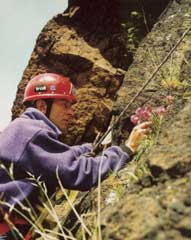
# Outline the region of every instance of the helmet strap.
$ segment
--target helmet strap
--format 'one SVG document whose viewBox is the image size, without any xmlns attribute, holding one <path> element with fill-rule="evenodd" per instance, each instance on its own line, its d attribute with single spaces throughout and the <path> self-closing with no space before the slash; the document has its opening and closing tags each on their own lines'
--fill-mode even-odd
<svg viewBox="0 0 191 240">
<path fill-rule="evenodd" d="M 27 108 L 32 107 L 36 107 L 36 101 L 27 101 L 29 102 L 24 102 L 24 106 Z"/>
<path fill-rule="evenodd" d="M 46 99 L 45 101 L 47 105 L 47 107 L 46 114 L 44 114 L 48 117 L 46 118 L 49 118 L 52 106 L 53 102 L 53 99 Z"/>
</svg>

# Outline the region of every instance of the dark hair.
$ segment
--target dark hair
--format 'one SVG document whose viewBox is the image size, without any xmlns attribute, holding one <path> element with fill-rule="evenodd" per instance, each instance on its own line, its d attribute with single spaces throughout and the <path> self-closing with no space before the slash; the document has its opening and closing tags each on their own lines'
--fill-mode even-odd
<svg viewBox="0 0 191 240">
<path fill-rule="evenodd" d="M 23 103 L 26 108 L 32 107 L 36 108 L 36 99 L 35 101 L 31 101 L 25 102 Z"/>
<path fill-rule="evenodd" d="M 44 100 L 46 102 L 47 106 L 46 117 L 47 115 L 48 119 L 51 111 L 52 104 L 54 99 L 41 99 Z M 33 100 L 35 101 L 29 101 L 24 103 L 25 107 L 27 108 L 31 107 L 36 108 L 36 104 L 37 100 Z"/>
</svg>

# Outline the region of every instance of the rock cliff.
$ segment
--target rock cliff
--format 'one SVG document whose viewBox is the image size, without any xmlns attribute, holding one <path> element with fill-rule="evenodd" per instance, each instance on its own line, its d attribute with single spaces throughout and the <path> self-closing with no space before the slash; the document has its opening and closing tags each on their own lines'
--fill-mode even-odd
<svg viewBox="0 0 191 240">
<path fill-rule="evenodd" d="M 97 134 L 102 133 L 106 130 L 112 117 L 116 117 L 136 93 L 191 24 L 191 2 L 187 0 L 171 1 L 164 0 L 148 1 L 114 0 L 80 1 L 70 0 L 68 8 L 63 14 L 59 14 L 47 23 L 38 38 L 35 47 L 18 88 L 16 99 L 12 110 L 14 119 L 23 111 L 22 103 L 23 90 L 30 78 L 38 73 L 50 71 L 70 76 L 76 88 L 79 101 L 75 107 L 75 118 L 63 137 L 63 141 L 73 144 L 94 140 Z M 168 108 L 163 117 L 156 123 L 155 134 L 138 153 L 130 164 L 116 176 L 111 175 L 98 189 L 93 190 L 89 193 L 79 193 L 76 199 L 75 206 L 90 231 L 92 236 L 86 232 L 81 231 L 81 224 L 72 210 L 65 211 L 64 202 L 56 207 L 63 226 L 71 230 L 73 235 L 78 239 L 91 239 L 146 240 L 150 239 L 157 240 L 186 240 L 191 238 L 191 123 L 191 101 L 190 97 L 191 71 L 191 52 L 190 47 L 191 33 L 189 33 L 161 69 L 157 75 L 128 110 L 113 131 L 113 142 L 119 144 L 127 137 L 132 127 L 129 116 L 139 107 L 150 106 L 154 108 L 161 106 Z M 171 104 L 166 102 L 171 97 Z"/>
</svg>

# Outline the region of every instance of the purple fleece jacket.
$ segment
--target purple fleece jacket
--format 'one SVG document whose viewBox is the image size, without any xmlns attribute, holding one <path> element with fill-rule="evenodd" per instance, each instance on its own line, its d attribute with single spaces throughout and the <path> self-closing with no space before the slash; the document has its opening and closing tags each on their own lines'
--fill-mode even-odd
<svg viewBox="0 0 191 240">
<path fill-rule="evenodd" d="M 101 177 L 103 180 L 110 171 L 116 171 L 120 169 L 130 160 L 130 156 L 119 147 L 115 146 L 111 146 L 104 151 L 102 156 L 90 157 L 84 155 L 90 152 L 92 148 L 92 144 L 85 144 L 73 146 L 69 146 L 61 142 L 59 139 L 61 133 L 59 130 L 46 116 L 36 109 L 32 108 L 28 108 L 21 116 L 9 124 L 7 128 L 0 134 L 0 158 L 1 162 L 0 171 L 0 197 L 4 199 L 8 204 L 14 205 L 18 202 L 22 202 L 35 192 L 35 187 L 27 177 L 26 171 L 32 173 L 36 178 L 41 176 L 41 180 L 45 181 L 49 193 L 53 193 L 58 185 L 56 175 L 56 169 L 58 168 L 60 178 L 62 183 L 65 188 L 85 191 L 96 185 L 98 181 L 98 175 L 100 163 L 102 162 L 101 169 Z M 13 162 L 14 170 L 14 180 L 9 177 L 2 165 L 9 166 Z"/>
</svg>

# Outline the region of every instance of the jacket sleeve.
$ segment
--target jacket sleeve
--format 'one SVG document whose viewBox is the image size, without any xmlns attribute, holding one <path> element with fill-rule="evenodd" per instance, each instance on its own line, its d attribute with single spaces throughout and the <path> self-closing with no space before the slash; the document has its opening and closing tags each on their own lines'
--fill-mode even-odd
<svg viewBox="0 0 191 240">
<path fill-rule="evenodd" d="M 124 167 L 125 163 L 129 161 L 130 157 L 127 153 L 122 151 L 120 147 L 114 146 L 107 148 L 102 154 L 102 156 L 92 157 L 88 156 L 88 154 L 92 148 L 92 144 L 84 144 L 77 146 L 71 147 L 50 136 L 48 136 L 46 132 L 41 131 L 37 134 L 33 138 L 27 145 L 24 152 L 21 157 L 19 163 L 22 168 L 30 172 L 36 176 L 36 177 L 40 176 L 46 181 L 50 180 L 55 183 L 57 181 L 56 176 L 56 170 L 58 169 L 59 176 L 64 187 L 69 189 L 80 190 L 85 191 L 96 185 L 98 181 L 99 171 L 100 171 L 102 181 L 110 171 L 116 171 Z"/>
<path fill-rule="evenodd" d="M 5 183 L 0 184 L 0 198 L 1 202 L 0 205 L 3 209 L 8 209 L 12 208 L 17 204 L 20 202 L 22 202 L 31 194 L 34 189 L 34 187 L 30 181 L 26 179 L 19 179 L 21 180 L 16 180 Z"/>
</svg>

